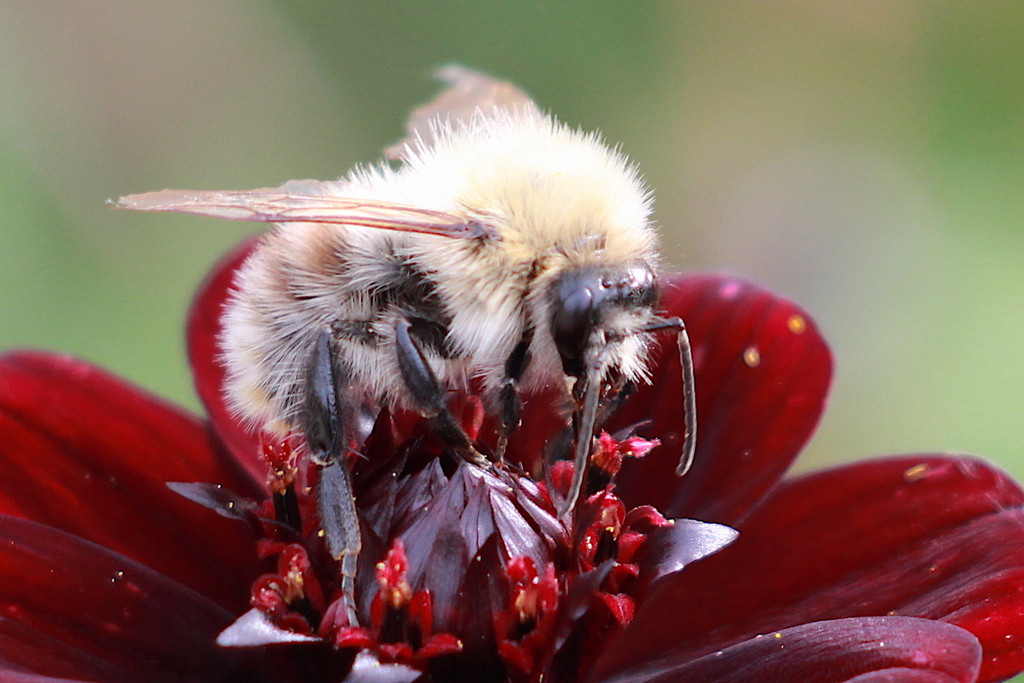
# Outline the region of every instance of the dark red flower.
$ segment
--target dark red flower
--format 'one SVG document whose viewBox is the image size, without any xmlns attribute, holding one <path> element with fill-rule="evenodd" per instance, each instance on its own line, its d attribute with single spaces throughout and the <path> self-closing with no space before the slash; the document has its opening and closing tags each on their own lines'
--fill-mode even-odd
<svg viewBox="0 0 1024 683">
<path fill-rule="evenodd" d="M 19 352 L 0 357 L 0 451 L 5 469 L 0 494 L 0 681 L 541 681 L 995 681 L 1024 670 L 1024 491 L 1001 471 L 970 457 L 921 455 L 872 460 L 788 480 L 781 477 L 812 432 L 823 408 L 831 374 L 830 354 L 809 317 L 792 304 L 740 280 L 711 276 L 670 279 L 663 297 L 667 310 L 686 319 L 693 347 L 698 403 L 698 453 L 692 470 L 680 480 L 673 472 L 682 444 L 680 363 L 670 339 L 655 353 L 655 382 L 639 390 L 605 426 L 595 464 L 603 473 L 570 520 L 558 519 L 553 502 L 572 476 L 566 464 L 546 467 L 543 446 L 556 441 L 564 420 L 542 395 L 526 400 L 523 428 L 508 443 L 509 466 L 492 472 L 455 462 L 414 415 L 382 413 L 354 473 L 364 543 L 356 583 L 356 621 L 352 622 L 341 598 L 339 568 L 325 551 L 309 487 L 316 482 L 295 441 L 264 441 L 233 420 L 223 403 L 216 341 L 220 308 L 245 246 L 216 269 L 192 306 L 188 340 L 198 389 L 211 418 L 205 423 L 81 361 L 45 353 Z M 468 431 L 485 443 L 493 432 L 474 397 L 456 397 Z"/>
</svg>

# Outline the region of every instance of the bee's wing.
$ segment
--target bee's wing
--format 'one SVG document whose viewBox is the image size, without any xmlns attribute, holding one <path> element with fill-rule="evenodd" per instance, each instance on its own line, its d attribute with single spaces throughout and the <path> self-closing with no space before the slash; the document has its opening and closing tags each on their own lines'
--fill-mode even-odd
<svg viewBox="0 0 1024 683">
<path fill-rule="evenodd" d="M 138 211 L 174 212 L 244 221 L 265 222 L 314 222 L 351 225 L 460 238 L 488 237 L 490 233 L 485 226 L 455 214 L 384 201 L 341 197 L 316 192 L 320 185 L 314 181 L 293 181 L 285 186 L 242 191 L 211 191 L 167 190 L 126 196 L 109 203 L 116 208 Z"/>
<path fill-rule="evenodd" d="M 448 86 L 433 100 L 415 109 L 411 114 L 406 126 L 407 137 L 385 150 L 385 155 L 391 159 L 402 160 L 408 157 L 410 148 L 422 145 L 429 147 L 436 138 L 436 125 L 441 122 L 457 123 L 470 120 L 476 114 L 486 116 L 497 111 L 513 111 L 527 115 L 541 116 L 540 110 L 527 94 L 509 82 L 496 79 L 480 72 L 456 65 L 450 65 L 438 70 L 436 76 Z"/>
</svg>

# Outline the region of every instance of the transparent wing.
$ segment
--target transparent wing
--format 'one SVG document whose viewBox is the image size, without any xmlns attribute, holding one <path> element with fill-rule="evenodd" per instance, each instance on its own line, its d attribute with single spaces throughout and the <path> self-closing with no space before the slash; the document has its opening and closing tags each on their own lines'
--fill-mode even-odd
<svg viewBox="0 0 1024 683">
<path fill-rule="evenodd" d="M 509 82 L 499 80 L 480 72 L 457 65 L 450 65 L 437 70 L 436 77 L 448 86 L 432 101 L 419 107 L 412 112 L 406 126 L 407 137 L 384 151 L 388 158 L 399 160 L 406 158 L 409 147 L 420 143 L 430 146 L 436 137 L 431 121 L 448 121 L 455 123 L 468 120 L 476 113 L 486 115 L 497 110 L 514 111 L 525 114 L 541 115 L 539 108 L 527 94 Z"/>
<path fill-rule="evenodd" d="M 245 221 L 264 222 L 314 222 L 351 225 L 460 238 L 476 238 L 492 236 L 489 230 L 479 223 L 455 214 L 384 201 L 348 198 L 316 193 L 316 181 L 294 181 L 284 186 L 241 191 L 211 191 L 167 190 L 126 196 L 110 203 L 113 207 L 136 211 L 173 212 Z"/>
</svg>

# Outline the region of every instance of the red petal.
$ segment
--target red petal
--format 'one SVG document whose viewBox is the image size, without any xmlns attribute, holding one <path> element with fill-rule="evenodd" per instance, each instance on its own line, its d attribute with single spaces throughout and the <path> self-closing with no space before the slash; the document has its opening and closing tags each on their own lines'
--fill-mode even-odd
<svg viewBox="0 0 1024 683">
<path fill-rule="evenodd" d="M 129 556 L 235 609 L 247 605 L 247 585 L 256 567 L 251 538 L 244 524 L 223 518 L 179 496 L 166 487 L 166 481 L 215 481 L 246 495 L 256 494 L 251 481 L 218 448 L 202 421 L 82 361 L 43 353 L 21 352 L 0 356 L 0 452 L 5 468 L 0 484 L 0 512 L 29 518 L 95 542 Z"/>
<path fill-rule="evenodd" d="M 696 659 L 670 655 L 616 675 L 613 680 L 652 683 L 746 683 L 750 681 L 799 681 L 803 683 L 838 683 L 858 681 L 956 681 L 967 683 L 975 680 L 981 657 L 979 644 L 971 634 L 957 627 L 928 620 L 900 617 L 879 617 L 835 620 L 811 623 L 753 638 Z M 908 671 L 935 672 L 937 676 L 896 675 Z M 882 676 L 861 677 L 874 671 Z"/>
<path fill-rule="evenodd" d="M 205 598 L 162 575 L 123 556 L 54 529 L 17 518 L 0 515 L 0 659 L 6 667 L 52 676 L 108 681 L 221 681 L 235 664 L 214 642 L 218 632 L 232 621 L 230 614 Z"/>
<path fill-rule="evenodd" d="M 682 641 L 692 654 L 702 654 L 753 635 L 809 621 L 850 616 L 897 614 L 946 620 L 970 630 L 981 640 L 985 658 L 981 680 L 997 680 L 1024 668 L 1024 556 L 1024 492 L 1004 474 L 976 459 L 921 456 L 868 461 L 806 476 L 787 483 L 741 527 L 738 541 L 720 552 L 657 584 L 640 608 L 617 649 L 629 652 L 629 661 L 640 661 Z"/>
<path fill-rule="evenodd" d="M 234 281 L 235 273 L 256 245 L 260 238 L 254 237 L 238 246 L 214 267 L 195 295 L 190 309 L 187 326 L 188 355 L 192 366 L 196 390 L 218 435 L 234 455 L 248 470 L 258 482 L 266 479 L 267 467 L 261 456 L 258 431 L 248 428 L 232 414 L 225 403 L 223 389 L 225 370 L 220 360 L 221 313 Z"/>
<path fill-rule="evenodd" d="M 687 326 L 693 353 L 698 422 L 696 458 L 691 471 L 681 480 L 673 473 L 680 457 L 683 422 L 681 370 L 674 335 L 664 333 L 654 356 L 654 383 L 640 388 L 608 426 L 609 432 L 653 417 L 654 425 L 639 430 L 641 435 L 660 439 L 664 444 L 642 460 L 627 460 L 619 476 L 616 492 L 630 506 L 650 503 L 670 517 L 687 517 L 735 526 L 773 487 L 812 434 L 822 412 L 831 377 L 832 355 L 810 317 L 794 304 L 746 282 L 718 276 L 671 278 L 665 284 L 663 303 L 670 315 L 682 317 Z"/>
</svg>

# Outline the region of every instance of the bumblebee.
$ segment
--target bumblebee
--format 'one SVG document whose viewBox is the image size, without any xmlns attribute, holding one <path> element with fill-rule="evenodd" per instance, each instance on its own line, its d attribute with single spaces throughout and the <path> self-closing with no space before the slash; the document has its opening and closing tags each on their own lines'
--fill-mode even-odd
<svg viewBox="0 0 1024 683">
<path fill-rule="evenodd" d="M 329 547 L 340 561 L 350 608 L 360 536 L 345 453 L 361 444 L 380 409 L 386 406 L 413 410 L 431 420 L 438 435 L 467 460 L 488 467 L 447 407 L 447 392 L 481 386 L 486 406 L 500 424 L 499 459 L 508 435 L 519 425 L 522 395 L 552 387 L 563 395 L 575 414 L 574 479 L 559 512 L 572 510 L 580 493 L 601 405 L 625 386 L 649 380 L 647 358 L 655 331 L 676 329 L 683 359 L 687 435 L 678 473 L 685 473 L 693 457 L 695 420 L 692 367 L 683 321 L 659 317 L 657 236 L 651 222 L 652 198 L 634 166 L 595 135 L 569 128 L 548 115 L 515 86 L 466 69 L 451 66 L 440 73 L 449 86 L 434 101 L 412 112 L 406 139 L 386 151 L 390 162 L 355 169 L 337 181 L 294 180 L 278 188 L 243 191 L 166 191 L 123 197 L 115 206 L 140 211 L 170 211 L 275 224 L 240 268 L 224 313 L 221 345 L 228 401 L 237 414 L 255 426 L 280 432 L 301 431 L 320 470 L 319 505 Z"/>
</svg>

